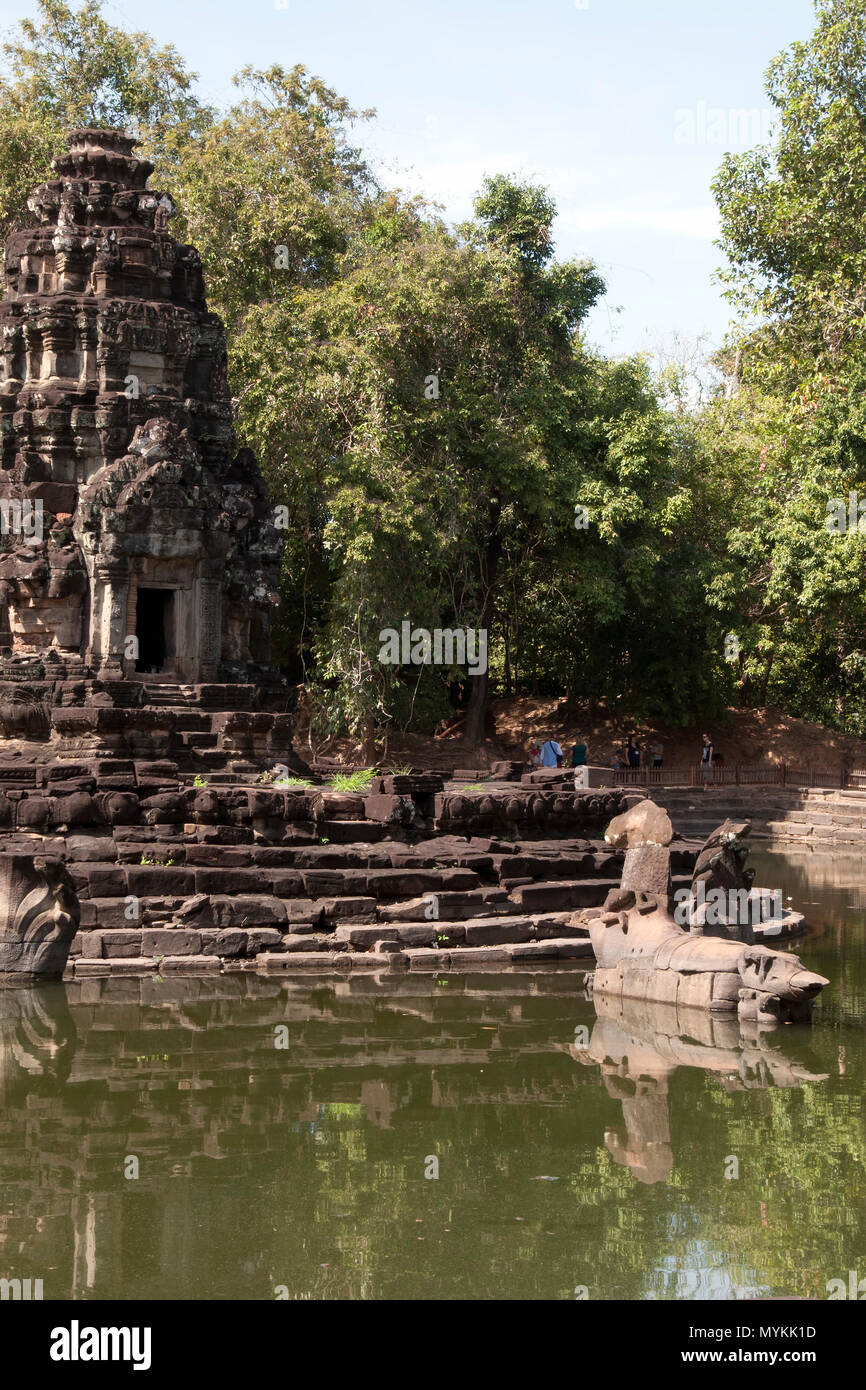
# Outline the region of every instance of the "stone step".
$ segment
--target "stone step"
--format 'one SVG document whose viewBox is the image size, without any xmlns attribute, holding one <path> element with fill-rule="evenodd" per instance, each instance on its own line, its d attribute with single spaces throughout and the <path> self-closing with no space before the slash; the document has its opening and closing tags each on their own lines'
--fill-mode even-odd
<svg viewBox="0 0 866 1390">
<path fill-rule="evenodd" d="M 218 737 L 216 734 L 194 731 L 184 732 L 181 734 L 181 742 L 187 749 L 194 750 L 212 749 L 216 747 L 218 743 Z"/>
<path fill-rule="evenodd" d="M 444 916 L 469 916 L 474 902 L 485 902 L 485 910 L 510 911 L 508 896 L 528 891 L 561 892 L 576 883 L 581 904 L 585 893 L 617 883 L 622 859 L 612 852 L 565 857 L 550 863 L 550 871 L 542 877 L 543 859 L 535 862 L 525 855 L 490 855 L 470 850 L 462 852 L 449 845 L 438 853 L 423 845 L 418 853 L 390 842 L 372 849 L 363 843 L 350 846 L 315 844 L 278 847 L 205 845 L 165 838 L 141 841 L 139 827 L 131 827 L 136 839 L 101 838 L 96 845 L 112 850 L 114 859 L 73 858 L 69 869 L 81 899 L 138 896 L 188 897 L 197 894 L 261 893 L 283 898 L 370 895 L 389 907 L 391 916 L 413 915 L 415 901 L 434 895 L 440 900 L 434 909 Z M 674 871 L 690 871 L 696 848 L 684 847 L 675 853 Z M 521 868 L 534 870 L 531 875 L 513 872 Z"/>
<path fill-rule="evenodd" d="M 739 801 L 727 800 L 714 802 L 708 798 L 704 801 L 699 792 L 698 797 L 684 798 L 680 801 L 667 800 L 657 802 L 673 815 L 688 810 L 716 817 L 719 822 L 729 815 L 735 818 L 747 818 L 754 813 L 763 813 L 770 809 L 786 810 L 803 804 L 800 798 L 782 799 L 776 798 L 758 801 L 748 798 Z"/>
<path fill-rule="evenodd" d="M 769 834 L 781 839 L 823 841 L 830 845 L 835 842 L 844 843 L 866 843 L 866 827 L 847 825 L 825 825 L 815 826 L 800 822 L 783 821 L 768 823 Z"/>
<path fill-rule="evenodd" d="M 466 895 L 478 890 L 481 899 L 482 885 L 475 871 L 467 868 L 383 867 L 364 868 L 292 867 L 227 867 L 197 866 L 188 862 L 142 864 L 135 861 L 135 845 L 130 860 L 113 863 L 72 863 L 69 870 L 81 898 L 121 899 L 127 896 L 187 898 L 200 894 L 260 894 L 282 897 L 352 897 L 367 895 L 388 904 L 430 895 L 456 895 L 457 900 L 471 901 Z"/>
<path fill-rule="evenodd" d="M 832 824 L 862 826 L 866 817 L 866 805 L 861 809 L 852 809 L 848 807 L 838 807 L 824 803 L 820 809 L 792 810 L 774 819 L 811 824 Z"/>
<path fill-rule="evenodd" d="M 369 821 L 362 822 L 325 819 L 322 825 L 321 838 L 326 838 L 337 844 L 343 843 L 350 844 L 359 840 L 373 844 L 387 837 L 388 827 L 377 822 Z"/>
<path fill-rule="evenodd" d="M 212 721 L 210 715 L 197 710 L 188 710 L 184 709 L 178 711 L 174 726 L 175 734 L 188 732 L 211 733 Z"/>
<path fill-rule="evenodd" d="M 305 898 L 280 898 L 274 894 L 251 894 L 170 896 L 145 895 L 130 903 L 120 897 L 81 899 L 81 933 L 93 928 L 120 930 L 131 928 L 143 929 L 168 924 L 193 930 L 247 927 L 274 928 L 280 931 L 314 929 L 318 923 L 333 926 L 346 921 L 373 923 L 376 919 L 376 900 L 370 896 Z M 129 918 L 126 913 L 138 913 Z"/>
<path fill-rule="evenodd" d="M 596 906 L 603 902 L 607 892 L 619 886 L 619 878 L 591 880 L 576 880 L 527 884 L 512 890 L 511 899 L 522 911 L 571 910 L 583 907 Z"/>
<path fill-rule="evenodd" d="M 656 791 L 651 788 L 651 797 L 652 801 L 674 805 L 689 799 L 722 805 L 741 806 L 751 802 L 776 801 L 780 802 L 806 798 L 810 793 L 810 787 L 757 787 L 739 788 L 731 787 L 711 788 L 704 792 L 702 787 L 679 787 Z"/>
<path fill-rule="evenodd" d="M 737 821 L 746 820 L 755 823 L 770 816 L 777 817 L 788 813 L 785 811 L 771 810 L 759 817 L 753 813 L 729 807 L 725 815 L 702 815 L 695 811 L 685 810 L 681 812 L 669 811 L 671 821 L 677 833 L 686 834 L 686 828 L 699 828 L 704 838 L 727 818 Z"/>
<path fill-rule="evenodd" d="M 609 891 L 619 887 L 620 879 L 618 875 L 617 878 L 543 882 L 527 884 L 513 890 L 509 897 L 523 910 L 535 911 L 554 910 L 574 910 L 579 908 L 600 905 Z M 672 875 L 673 890 L 688 887 L 691 881 L 690 874 Z"/>
<path fill-rule="evenodd" d="M 699 819 L 690 817 L 678 818 L 672 817 L 673 822 L 676 830 L 691 842 L 703 843 L 718 827 L 721 822 L 716 818 Z M 735 820 L 743 820 L 748 819 L 752 828 L 751 833 L 752 838 L 766 833 L 767 822 L 764 818 L 748 817 L 739 814 L 729 817 Z"/>
<path fill-rule="evenodd" d="M 438 950 L 567 941 L 579 942 L 590 951 L 587 930 L 571 923 L 569 912 L 526 915 L 498 922 L 476 917 L 460 923 L 403 922 L 399 923 L 345 923 L 329 926 L 323 917 L 317 929 L 299 931 L 300 923 L 290 923 L 287 929 L 244 925 L 230 926 L 163 926 L 146 923 L 82 928 L 75 939 L 72 962 L 102 959 L 155 959 L 207 955 L 230 959 L 255 957 L 263 953 L 340 952 L 365 953 L 382 950 L 406 950 L 424 947 Z"/>
<path fill-rule="evenodd" d="M 445 951 L 422 948 L 381 954 L 319 951 L 259 953 L 252 961 L 223 959 L 223 969 L 250 968 L 269 974 L 308 971 L 336 975 L 399 970 L 420 973 L 501 971 L 503 967 L 516 966 L 536 967 L 585 959 L 591 964 L 592 952 L 589 943 L 568 939 L 534 943 L 454 949 Z M 185 974 L 214 972 L 215 955 L 187 955 L 114 959 L 76 958 L 72 965 L 72 976 L 83 979 L 123 975 L 133 976 L 150 972 Z"/>
<path fill-rule="evenodd" d="M 194 690 L 186 691 L 178 687 L 168 687 L 159 690 L 152 687 L 145 687 L 145 706 L 173 709 L 180 711 L 192 708 L 197 708 L 198 703 Z"/>
<path fill-rule="evenodd" d="M 546 938 L 553 935 L 585 938 L 588 934 L 585 926 L 572 924 L 574 915 L 570 910 L 537 913 L 524 913 L 506 917 L 477 916 L 460 921 L 400 921 L 361 925 L 354 923 L 345 923 L 338 926 L 334 934 L 336 940 L 345 942 L 354 949 L 366 949 L 378 941 L 397 941 L 407 944 L 431 944 L 442 939 L 469 944 L 490 944 Z"/>
<path fill-rule="evenodd" d="M 538 965 L 593 957 L 589 942 L 565 938 L 542 942 L 508 943 L 497 946 L 456 947 L 450 949 L 412 948 L 397 951 L 376 953 L 333 953 L 327 952 L 267 953 L 258 957 L 255 963 L 256 969 L 269 973 L 309 969 L 314 971 L 343 973 L 361 970 L 405 970 L 423 972 L 499 970 L 510 965 Z M 109 962 L 101 962 L 104 971 Z M 103 973 L 97 969 L 91 973 Z"/>
</svg>

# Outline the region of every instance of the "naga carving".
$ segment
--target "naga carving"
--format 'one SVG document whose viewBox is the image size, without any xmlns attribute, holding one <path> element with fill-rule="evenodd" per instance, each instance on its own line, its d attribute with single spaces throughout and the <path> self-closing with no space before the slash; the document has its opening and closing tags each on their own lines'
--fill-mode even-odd
<svg viewBox="0 0 866 1390">
<path fill-rule="evenodd" d="M 80 922 L 80 908 L 73 882 L 64 866 L 59 862 L 25 855 L 0 855 L 0 976 L 30 978 L 61 978 L 65 967 L 71 943 Z"/>
<path fill-rule="evenodd" d="M 614 846 L 627 848 L 620 888 L 611 891 L 603 907 L 585 910 L 578 918 L 589 930 L 597 965 L 592 984 L 595 994 L 706 1009 L 716 1013 L 736 1013 L 740 1019 L 769 1024 L 809 1019 L 814 998 L 830 981 L 806 969 L 797 956 L 747 942 L 707 936 L 697 919 L 687 932 L 673 918 L 669 845 L 674 833 L 666 812 L 645 800 L 611 822 L 606 837 Z M 727 841 L 721 827 L 709 840 Z M 738 858 L 739 880 L 744 867 Z"/>
</svg>

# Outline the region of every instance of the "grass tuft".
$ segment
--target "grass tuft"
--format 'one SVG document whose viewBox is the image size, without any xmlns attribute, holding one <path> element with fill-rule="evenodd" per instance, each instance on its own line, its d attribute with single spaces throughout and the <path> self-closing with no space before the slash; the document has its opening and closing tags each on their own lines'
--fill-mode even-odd
<svg viewBox="0 0 866 1390">
<path fill-rule="evenodd" d="M 378 770 L 374 768 L 368 768 L 345 774 L 336 774 L 325 784 L 332 790 L 343 792 L 358 792 L 368 790 L 374 777 L 378 775 Z"/>
</svg>

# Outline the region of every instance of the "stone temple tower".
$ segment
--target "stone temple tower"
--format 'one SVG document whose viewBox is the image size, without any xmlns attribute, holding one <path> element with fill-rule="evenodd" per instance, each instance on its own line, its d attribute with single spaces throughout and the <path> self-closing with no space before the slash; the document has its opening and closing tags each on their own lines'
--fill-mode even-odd
<svg viewBox="0 0 866 1390">
<path fill-rule="evenodd" d="M 68 152 L 53 161 L 54 176 L 27 200 L 37 225 L 13 232 L 5 246 L 5 291 L 0 307 L 0 675 L 7 681 L 18 677 L 102 682 L 197 686 L 207 683 L 269 683 L 269 618 L 277 599 L 280 541 L 263 481 L 250 451 L 236 451 L 226 373 L 226 345 L 221 320 L 207 311 L 199 255 L 170 236 L 171 199 L 146 187 L 154 166 L 134 154 L 135 141 L 115 130 L 77 129 L 68 138 Z"/>
</svg>

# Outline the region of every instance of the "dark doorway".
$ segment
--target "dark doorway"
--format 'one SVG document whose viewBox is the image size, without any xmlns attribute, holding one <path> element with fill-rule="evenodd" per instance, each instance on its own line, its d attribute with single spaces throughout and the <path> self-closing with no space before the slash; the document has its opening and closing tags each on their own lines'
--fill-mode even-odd
<svg viewBox="0 0 866 1390">
<path fill-rule="evenodd" d="M 139 655 L 136 664 L 136 672 L 154 673 L 163 672 L 167 657 L 174 655 L 171 629 L 170 625 L 173 617 L 173 591 L 169 589 L 153 589 L 140 587 L 137 592 L 136 609 L 136 634 L 139 644 Z"/>
</svg>

